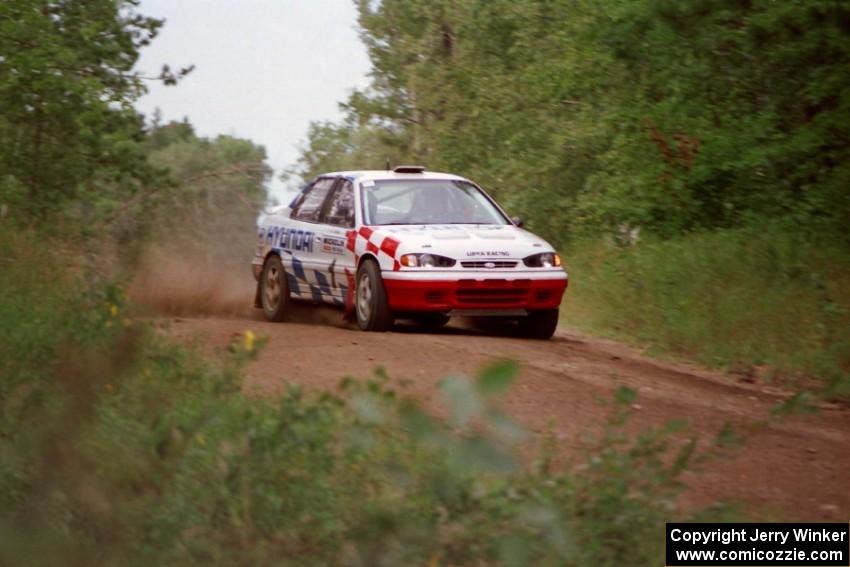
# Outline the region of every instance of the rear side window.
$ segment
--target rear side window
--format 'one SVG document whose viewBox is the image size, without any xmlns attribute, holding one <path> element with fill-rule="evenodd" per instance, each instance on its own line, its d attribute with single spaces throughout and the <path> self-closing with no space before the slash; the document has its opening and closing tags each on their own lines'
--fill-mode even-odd
<svg viewBox="0 0 850 567">
<path fill-rule="evenodd" d="M 314 183 L 311 187 L 307 189 L 295 206 L 291 215 L 293 219 L 309 222 L 319 222 L 324 203 L 330 190 L 333 186 L 336 180 L 332 178 L 321 178 Z"/>
<path fill-rule="evenodd" d="M 349 228 L 354 227 L 354 194 L 352 182 L 346 179 L 341 181 L 332 195 L 328 203 L 326 214 L 323 221 L 331 225 Z"/>
</svg>

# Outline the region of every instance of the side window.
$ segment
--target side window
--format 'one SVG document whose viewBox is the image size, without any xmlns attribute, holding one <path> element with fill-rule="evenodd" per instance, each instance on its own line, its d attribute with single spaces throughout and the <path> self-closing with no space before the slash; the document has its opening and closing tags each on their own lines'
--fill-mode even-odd
<svg viewBox="0 0 850 567">
<path fill-rule="evenodd" d="M 349 228 L 354 227 L 354 194 L 352 181 L 347 180 L 343 180 L 338 187 L 329 200 L 323 222 L 332 225 Z"/>
<path fill-rule="evenodd" d="M 295 207 L 291 214 L 291 218 L 298 220 L 309 222 L 319 222 L 322 209 L 326 198 L 335 181 L 333 178 L 321 178 L 314 183 L 312 187 L 307 190 Z"/>
</svg>

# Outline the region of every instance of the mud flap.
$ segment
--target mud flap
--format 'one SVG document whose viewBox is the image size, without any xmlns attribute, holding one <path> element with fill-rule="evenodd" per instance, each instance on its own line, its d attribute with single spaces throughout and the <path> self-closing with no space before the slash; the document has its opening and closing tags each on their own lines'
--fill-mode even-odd
<svg viewBox="0 0 850 567">
<path fill-rule="evenodd" d="M 350 287 L 346 297 L 343 316 L 343 321 L 353 322 L 356 321 L 356 315 L 354 301 L 354 293 Z"/>
<path fill-rule="evenodd" d="M 347 321 L 352 322 L 356 321 L 355 304 L 355 298 L 356 288 L 355 277 L 348 268 L 345 268 L 345 274 L 347 282 L 346 297 L 344 307 L 343 321 Z"/>
<path fill-rule="evenodd" d="M 257 284 L 254 301 L 254 307 L 257 308 L 262 308 L 261 290 L 260 281 L 258 281 Z"/>
</svg>

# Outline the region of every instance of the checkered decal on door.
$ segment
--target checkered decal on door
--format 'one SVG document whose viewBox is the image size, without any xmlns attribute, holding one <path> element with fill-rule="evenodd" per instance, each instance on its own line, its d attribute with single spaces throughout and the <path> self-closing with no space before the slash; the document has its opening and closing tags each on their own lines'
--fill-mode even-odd
<svg viewBox="0 0 850 567">
<path fill-rule="evenodd" d="M 363 254 L 369 252 L 375 255 L 378 259 L 380 265 L 385 265 L 385 261 L 392 262 L 392 269 L 397 272 L 400 268 L 400 264 L 396 255 L 399 244 L 399 241 L 392 237 L 384 235 L 367 226 L 363 226 L 357 231 L 352 230 L 347 233 L 347 248 L 355 254 L 355 264 Z"/>
</svg>

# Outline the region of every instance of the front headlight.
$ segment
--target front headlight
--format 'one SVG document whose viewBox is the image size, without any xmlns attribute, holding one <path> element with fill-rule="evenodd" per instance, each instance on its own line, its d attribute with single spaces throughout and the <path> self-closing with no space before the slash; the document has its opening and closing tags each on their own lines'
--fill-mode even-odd
<svg viewBox="0 0 850 567">
<path fill-rule="evenodd" d="M 455 265 L 456 260 L 447 257 L 431 254 L 415 253 L 402 255 L 399 261 L 402 266 L 427 268 L 436 267 L 451 267 Z"/>
<path fill-rule="evenodd" d="M 557 267 L 561 267 L 561 258 L 559 254 L 554 252 L 547 252 L 526 257 L 523 261 L 527 267 L 546 268 Z"/>
</svg>

